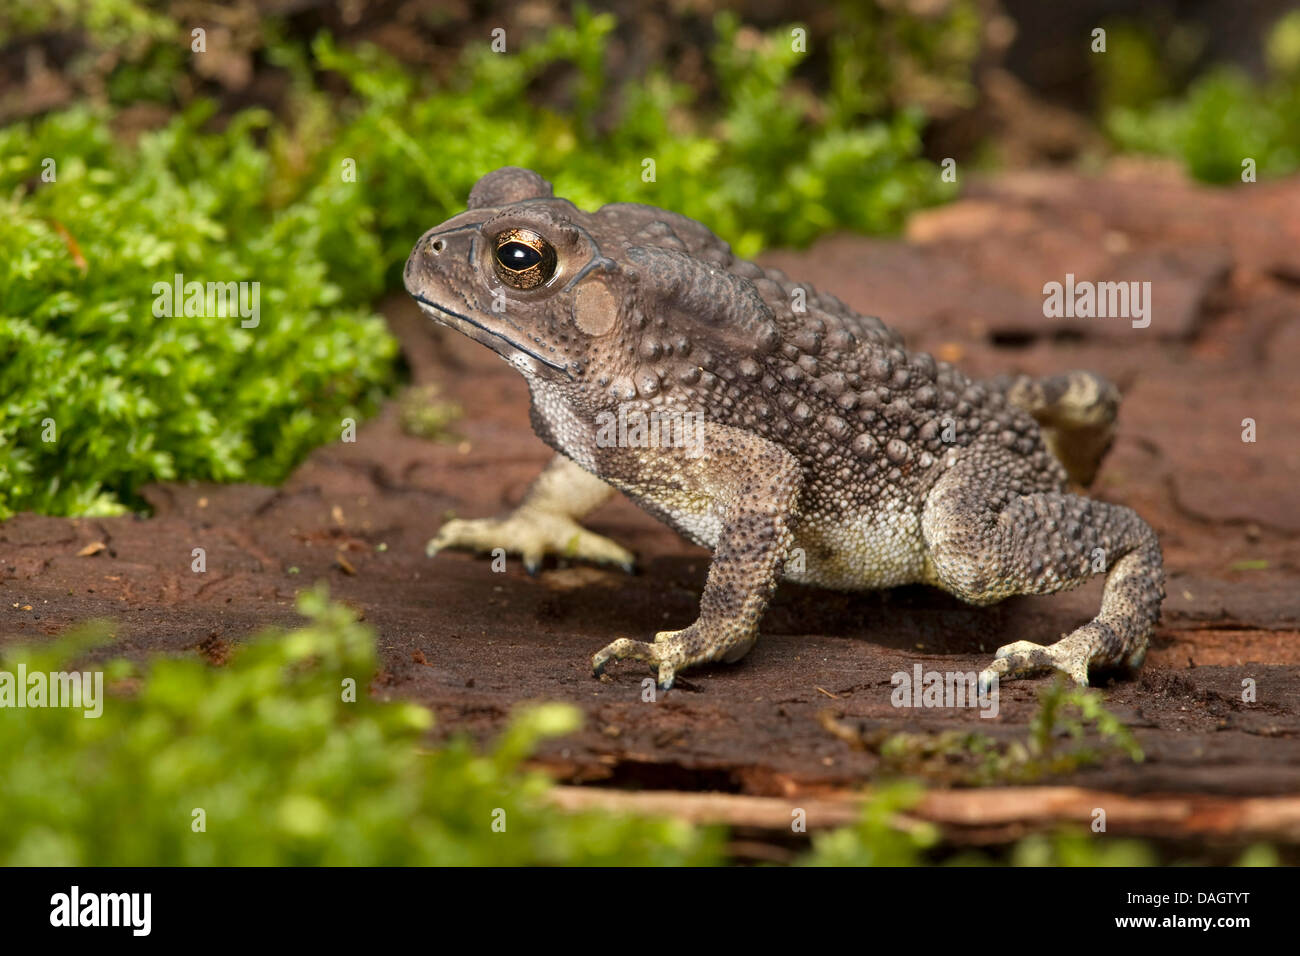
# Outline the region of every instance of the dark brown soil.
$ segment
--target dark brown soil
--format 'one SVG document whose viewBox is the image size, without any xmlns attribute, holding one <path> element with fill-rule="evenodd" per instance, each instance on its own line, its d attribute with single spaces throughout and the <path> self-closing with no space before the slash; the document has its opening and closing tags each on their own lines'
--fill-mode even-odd
<svg viewBox="0 0 1300 956">
<path fill-rule="evenodd" d="M 380 635 L 384 671 L 376 692 L 418 700 L 437 712 L 439 732 L 494 736 L 520 701 L 571 700 L 588 713 L 583 731 L 545 747 L 541 759 L 567 782 L 784 796 L 842 790 L 871 780 L 878 758 L 828 733 L 817 715 L 909 730 L 962 727 L 1022 737 L 1046 679 L 1004 683 L 999 720 L 981 720 L 973 711 L 899 711 L 890 706 L 891 674 L 920 662 L 928 668 L 978 670 L 998 645 L 1016 640 L 1052 641 L 1095 614 L 1100 588 L 976 609 L 924 587 L 855 596 L 785 585 L 767 616 L 757 648 L 741 663 L 690 672 L 655 704 L 642 703 L 642 665 L 619 664 L 604 681 L 590 676 L 590 655 L 617 635 L 639 637 L 692 621 L 709 558 L 620 498 L 589 523 L 640 554 L 641 574 L 552 563 L 534 579 L 512 558 L 503 574 L 467 553 L 425 558 L 423 546 L 446 517 L 497 514 L 514 504 L 551 453 L 528 428 L 525 385 L 486 349 L 428 324 L 403 296 L 382 306 L 405 347 L 415 386 L 436 382 L 465 409 L 457 440 L 435 444 L 401 432 L 396 401 L 360 429 L 356 442 L 319 448 L 282 488 L 168 484 L 149 489 L 154 516 L 93 520 L 19 515 L 0 527 L 0 627 L 9 642 L 43 639 L 91 616 L 117 620 L 116 652 L 201 654 L 216 666 L 262 625 L 295 626 L 294 592 L 320 579 L 361 612 Z M 1138 766 L 1116 757 L 1064 781 L 1108 791 L 1278 795 L 1300 791 L 1300 378 L 1300 179 L 1220 191 L 1190 186 L 1165 168 L 1127 166 L 1093 180 L 1066 173 L 1009 175 L 972 184 L 965 200 L 915 218 L 906 242 L 833 237 L 807 253 L 771 253 L 765 260 L 901 328 L 911 343 L 978 374 L 1091 367 L 1119 381 L 1126 392 L 1119 438 L 1093 490 L 1139 510 L 1160 534 L 1170 581 L 1163 619 L 1141 677 L 1102 685 L 1110 708 L 1132 726 L 1148 758 Z M 1043 319 L 1041 286 L 1069 272 L 1081 278 L 1135 278 L 1153 281 L 1154 321 L 1144 330 L 1118 319 Z M 206 548 L 207 573 L 190 571 L 194 547 Z M 1245 418 L 1256 421 L 1257 442 L 1241 441 Z M 1257 684 L 1257 702 L 1241 700 L 1246 678 Z"/>
</svg>

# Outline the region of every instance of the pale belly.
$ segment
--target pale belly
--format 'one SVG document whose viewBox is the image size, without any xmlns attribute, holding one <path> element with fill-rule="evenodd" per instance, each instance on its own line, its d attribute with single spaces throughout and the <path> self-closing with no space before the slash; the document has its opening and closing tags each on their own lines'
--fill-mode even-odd
<svg viewBox="0 0 1300 956">
<path fill-rule="evenodd" d="M 933 567 L 927 559 L 919 514 L 899 504 L 868 514 L 821 518 L 805 517 L 798 529 L 780 576 L 785 580 L 843 590 L 869 590 L 918 583 L 933 583 Z M 708 499 L 683 492 L 662 490 L 648 495 L 644 489 L 623 488 L 637 503 L 691 541 L 713 550 L 724 528 L 718 511 Z"/>
<path fill-rule="evenodd" d="M 798 530 L 782 577 L 787 580 L 844 590 L 867 590 L 916 583 L 932 583 L 933 571 L 927 557 L 919 516 L 911 509 L 895 506 L 869 514 L 840 516 L 833 519 L 806 518 Z"/>
</svg>

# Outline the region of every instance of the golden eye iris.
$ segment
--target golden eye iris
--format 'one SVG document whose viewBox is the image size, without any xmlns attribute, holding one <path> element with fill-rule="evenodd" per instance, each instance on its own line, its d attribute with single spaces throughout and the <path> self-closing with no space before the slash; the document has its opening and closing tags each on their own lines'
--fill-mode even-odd
<svg viewBox="0 0 1300 956">
<path fill-rule="evenodd" d="M 538 234 L 526 229 L 509 229 L 496 237 L 494 263 L 497 276 L 505 283 L 516 289 L 532 289 L 549 281 L 555 273 L 557 261 L 554 247 Z"/>
</svg>

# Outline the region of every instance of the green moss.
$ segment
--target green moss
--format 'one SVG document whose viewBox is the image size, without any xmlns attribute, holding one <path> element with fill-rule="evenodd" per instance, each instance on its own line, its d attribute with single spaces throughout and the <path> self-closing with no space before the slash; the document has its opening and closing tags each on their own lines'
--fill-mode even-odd
<svg viewBox="0 0 1300 956">
<path fill-rule="evenodd" d="M 62 708 L 5 709 L 0 738 L 0 865 L 526 865 L 530 864 L 677 865 L 717 862 L 721 857 L 720 833 L 672 821 L 621 818 L 599 813 L 563 814 L 545 805 L 546 777 L 518 769 L 540 739 L 574 731 L 580 718 L 568 705 L 544 705 L 521 711 L 493 749 L 481 754 L 462 738 L 430 750 L 423 744 L 433 716 L 420 706 L 372 699 L 366 686 L 376 671 L 374 636 L 342 605 L 328 603 L 321 592 L 303 592 L 298 605 L 310 623 L 290 633 L 265 632 L 234 650 L 218 667 L 193 653 L 181 658 L 153 657 L 145 666 L 118 661 L 94 667 L 104 671 L 110 692 L 99 718 Z M 12 674 L 21 662 L 29 673 L 67 670 L 104 629 L 101 624 L 39 651 L 10 652 L 2 664 Z"/>
<path fill-rule="evenodd" d="M 7 225 L 0 233 L 0 518 L 20 509 L 55 514 L 107 513 L 135 503 L 138 487 L 151 480 L 181 478 L 278 483 L 309 449 L 339 436 L 344 417 L 361 417 L 375 408 L 397 352 L 395 342 L 367 307 L 346 299 L 327 258 L 346 223 L 329 222 L 321 195 L 271 211 L 264 202 L 271 156 L 254 141 L 270 120 L 260 112 L 244 112 L 221 133 L 200 132 L 209 110 L 195 109 L 127 149 L 113 142 L 103 116 L 77 109 L 0 131 L 0 217 Z M 258 282 L 261 317 L 256 328 L 245 328 L 239 316 L 156 315 L 155 283 L 171 284 L 178 273 L 193 282 Z M 38 180 L 47 158 L 53 160 L 53 181 Z"/>
</svg>

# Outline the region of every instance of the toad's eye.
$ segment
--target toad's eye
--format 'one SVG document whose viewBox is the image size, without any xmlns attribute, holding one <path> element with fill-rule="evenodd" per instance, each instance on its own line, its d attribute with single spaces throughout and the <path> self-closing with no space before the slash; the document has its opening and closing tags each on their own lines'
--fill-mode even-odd
<svg viewBox="0 0 1300 956">
<path fill-rule="evenodd" d="M 516 240 L 512 240 L 499 248 L 498 257 L 504 267 L 513 271 L 522 271 L 538 264 L 541 260 L 541 254 L 534 248 Z"/>
<path fill-rule="evenodd" d="M 495 242 L 495 270 L 498 278 L 515 289 L 530 289 L 543 284 L 552 278 L 556 270 L 556 254 L 552 245 L 536 233 L 522 229 L 511 229 L 497 236 Z"/>
</svg>

